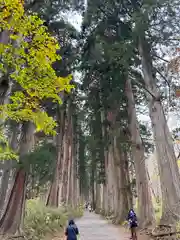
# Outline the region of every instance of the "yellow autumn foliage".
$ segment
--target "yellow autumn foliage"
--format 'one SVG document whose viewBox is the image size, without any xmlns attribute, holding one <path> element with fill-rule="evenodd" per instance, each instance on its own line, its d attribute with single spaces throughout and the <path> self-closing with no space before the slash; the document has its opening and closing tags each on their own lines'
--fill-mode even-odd
<svg viewBox="0 0 180 240">
<path fill-rule="evenodd" d="M 23 1 L 17 0 L 0 0 L 0 60 L 0 72 L 4 75 L 8 75 L 8 77 L 12 82 L 17 90 L 12 94 L 10 103 L 7 104 L 0 107 L 1 117 L 10 118 L 17 121 L 33 121 L 39 130 L 43 130 L 46 134 L 55 133 L 53 128 L 57 125 L 52 118 L 48 116 L 46 112 L 42 110 L 41 103 L 46 99 L 50 99 L 61 104 L 60 92 L 65 90 L 70 91 L 72 87 L 70 84 L 71 76 L 64 78 L 58 77 L 52 66 L 53 63 L 61 58 L 57 54 L 57 50 L 59 47 L 57 40 L 48 33 L 47 28 L 43 25 L 43 21 L 35 14 L 29 15 L 24 12 Z M 2 34 L 6 34 L 8 41 L 3 43 L 2 39 Z"/>
</svg>

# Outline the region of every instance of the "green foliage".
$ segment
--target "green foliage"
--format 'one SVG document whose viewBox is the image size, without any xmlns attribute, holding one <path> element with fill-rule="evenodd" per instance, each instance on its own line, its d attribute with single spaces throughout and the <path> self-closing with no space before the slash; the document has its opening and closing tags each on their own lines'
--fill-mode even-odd
<svg viewBox="0 0 180 240">
<path fill-rule="evenodd" d="M 36 200 L 28 200 L 26 206 L 26 211 L 24 223 L 25 225 L 25 229 L 24 229 L 27 239 L 31 240 L 38 240 L 43 239 L 46 234 L 51 233 L 51 234 L 54 232 L 63 230 L 63 228 L 66 224 L 67 216 L 63 209 L 55 209 L 47 207 L 44 206 L 40 201 Z"/>
<path fill-rule="evenodd" d="M 118 136 L 118 143 L 122 149 L 126 149 L 128 152 L 131 151 L 129 145 L 129 137 L 127 132 L 128 122 L 127 99 L 125 95 L 125 85 L 127 78 L 131 78 L 133 83 L 133 93 L 135 96 L 136 106 L 144 103 L 146 94 L 143 87 L 144 79 L 139 69 L 141 68 L 141 61 L 138 50 L 138 39 L 141 33 L 144 33 L 144 29 L 148 30 L 146 33 L 149 42 L 153 41 L 152 53 L 159 55 L 156 51 L 159 47 L 155 50 L 152 34 L 161 34 L 161 31 L 151 31 L 151 24 L 157 28 L 161 29 L 157 11 L 164 11 L 162 5 L 168 1 L 159 2 L 160 10 L 157 6 L 157 1 L 125 1 L 111 1 L 103 0 L 103 2 L 93 1 L 87 7 L 82 29 L 83 44 L 81 58 L 81 68 L 83 72 L 83 89 L 87 96 L 87 100 L 85 106 L 89 110 L 88 121 L 90 135 L 88 143 L 90 152 L 94 151 L 91 157 L 91 165 L 95 163 L 92 168 L 99 171 L 99 168 L 103 169 L 103 165 L 99 166 L 100 161 L 104 161 L 103 156 L 98 152 L 102 147 L 110 145 L 114 136 Z M 151 135 L 145 125 L 141 125 L 140 130 L 147 155 L 154 150 L 154 146 L 150 143 Z M 107 120 L 107 114 L 115 112 L 114 124 Z M 98 113 L 104 112 L 104 122 L 98 120 Z M 103 124 L 106 130 L 103 138 L 99 133 Z M 124 133 L 119 131 L 119 129 L 127 131 Z M 137 108 L 137 115 L 140 111 Z M 103 144 L 99 144 L 102 140 Z M 140 105 L 140 110 L 143 110 Z"/>
<path fill-rule="evenodd" d="M 26 163 L 27 161 L 30 165 L 31 173 L 30 171 L 30 176 L 33 180 L 34 187 L 33 185 L 32 188 L 35 188 L 38 184 L 38 188 L 43 185 L 49 181 L 51 181 L 53 175 L 56 162 L 56 150 L 55 146 L 51 143 L 48 143 L 44 142 L 33 151 L 35 152 L 32 152 L 28 155 L 26 157 Z"/>
<path fill-rule="evenodd" d="M 69 220 L 70 219 L 72 218 L 72 219 L 81 217 L 82 215 L 83 217 L 83 212 L 84 210 L 83 205 L 80 204 L 76 209 L 74 209 L 70 206 L 64 206 L 64 210 L 67 214 Z"/>
<path fill-rule="evenodd" d="M 3 131 L 0 131 L 0 160 L 11 160 L 13 159 L 18 160 L 18 157 L 16 153 L 10 148 L 7 137 L 1 132 Z"/>
<path fill-rule="evenodd" d="M 152 153 L 154 150 L 153 140 L 151 143 L 152 135 L 152 134 L 149 129 L 145 125 L 140 123 L 140 132 L 142 139 L 145 149 L 146 153 Z"/>
<path fill-rule="evenodd" d="M 8 75 L 11 80 L 15 82 L 20 90 L 16 91 L 11 97 L 11 103 L 1 106 L 1 112 L 4 117 L 20 121 L 33 121 L 37 126 L 37 130 L 44 130 L 47 134 L 51 133 L 55 133 L 54 130 L 55 124 L 52 118 L 49 117 L 41 108 L 41 102 L 45 99 L 51 99 L 61 104 L 59 93 L 65 90 L 69 92 L 72 87 L 69 83 L 71 79 L 70 75 L 64 78 L 56 76 L 56 73 L 52 67 L 53 62 L 61 58 L 56 53 L 59 48 L 56 39 L 48 34 L 47 29 L 43 24 L 43 22 L 36 14 L 30 15 L 25 14 L 22 1 L 16 0 L 0 0 L 1 7 L 0 14 L 1 23 L 0 24 L 1 32 L 4 31 L 8 37 L 8 42 L 0 42 L 0 56 L 1 58 L 0 69 L 3 75 Z"/>
<path fill-rule="evenodd" d="M 55 0 L 51 0 L 51 2 L 45 1 L 47 0 L 35 1 L 25 0 L 25 7 L 28 11 L 29 9 L 36 12 L 38 12 L 41 16 L 41 17 L 47 20 L 53 20 L 58 18 L 61 17 L 59 13 L 61 12 L 66 13 L 68 12 L 66 11 L 82 11 L 84 8 L 84 1 L 80 0 L 76 1 L 72 0 L 60 1 Z"/>
<path fill-rule="evenodd" d="M 52 235 L 56 232 L 60 233 L 61 232 L 63 231 L 69 217 L 73 217 L 74 218 L 82 216 L 82 212 L 80 208 L 75 210 L 70 209 L 60 208 L 56 209 L 44 206 L 44 205 L 40 200 L 36 199 L 32 200 L 28 200 L 26 204 L 25 220 L 24 221 L 25 227 L 24 232 L 25 230 L 25 235 L 28 240 L 39 240 L 44 239 L 44 237 L 48 234 Z"/>
</svg>

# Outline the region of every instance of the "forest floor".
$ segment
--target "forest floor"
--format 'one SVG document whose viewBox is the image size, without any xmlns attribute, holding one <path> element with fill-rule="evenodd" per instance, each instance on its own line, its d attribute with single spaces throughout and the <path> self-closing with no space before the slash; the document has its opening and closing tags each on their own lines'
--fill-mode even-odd
<svg viewBox="0 0 180 240">
<path fill-rule="evenodd" d="M 76 222 L 80 232 L 80 240 L 126 240 L 130 239 L 130 234 L 128 229 L 121 227 L 114 226 L 113 224 L 108 223 L 108 221 L 104 219 L 100 216 L 94 213 L 85 212 L 82 218 L 78 219 Z M 50 239 L 52 240 L 65 240 L 65 238 L 60 236 L 59 237 L 58 236 Z M 139 235 L 138 240 L 147 240 L 149 239 L 145 236 L 140 236 Z"/>
</svg>

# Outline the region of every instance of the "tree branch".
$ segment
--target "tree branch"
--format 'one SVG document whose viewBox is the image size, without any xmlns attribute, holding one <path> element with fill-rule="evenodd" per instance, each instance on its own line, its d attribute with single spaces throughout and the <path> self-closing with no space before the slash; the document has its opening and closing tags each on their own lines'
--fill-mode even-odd
<svg viewBox="0 0 180 240">
<path fill-rule="evenodd" d="M 141 87 L 147 92 L 155 99 L 156 99 L 156 96 L 153 95 L 153 93 L 151 93 L 151 91 L 147 89 L 144 85 L 137 81 L 136 79 L 132 78 L 132 82 L 133 80 L 137 85 Z"/>
<path fill-rule="evenodd" d="M 153 52 L 153 56 L 167 63 L 169 63 L 169 61 L 165 59 L 163 59 L 163 58 L 159 56 L 154 53 Z"/>
<path fill-rule="evenodd" d="M 169 82 L 163 74 L 156 68 L 155 68 L 157 72 L 164 80 L 167 84 L 169 89 L 169 102 L 171 102 L 170 95 L 170 88 L 171 90 L 170 83 Z"/>
</svg>

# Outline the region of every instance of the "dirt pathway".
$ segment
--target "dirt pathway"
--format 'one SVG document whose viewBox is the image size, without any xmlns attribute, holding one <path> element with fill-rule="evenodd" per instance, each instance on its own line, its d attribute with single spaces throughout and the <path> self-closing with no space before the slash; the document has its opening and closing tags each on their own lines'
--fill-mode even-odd
<svg viewBox="0 0 180 240">
<path fill-rule="evenodd" d="M 122 228 L 119 226 L 115 226 L 111 224 L 106 220 L 101 217 L 101 216 L 94 213 L 84 212 L 84 213 L 83 217 L 75 221 L 79 229 L 80 233 L 80 240 L 126 240 L 130 239 L 130 235 L 129 230 L 128 228 Z M 65 240 L 66 238 L 65 236 L 61 237 L 58 234 L 52 238 L 48 238 L 45 240 Z M 140 235 L 139 237 L 138 235 L 138 240 L 147 240 L 149 239 L 145 236 Z"/>
<path fill-rule="evenodd" d="M 129 234 L 124 231 L 124 230 L 110 224 L 105 220 L 100 217 L 100 216 L 93 213 L 85 212 L 83 217 L 76 222 L 80 232 L 80 240 L 128 240 L 129 238 Z"/>
</svg>

